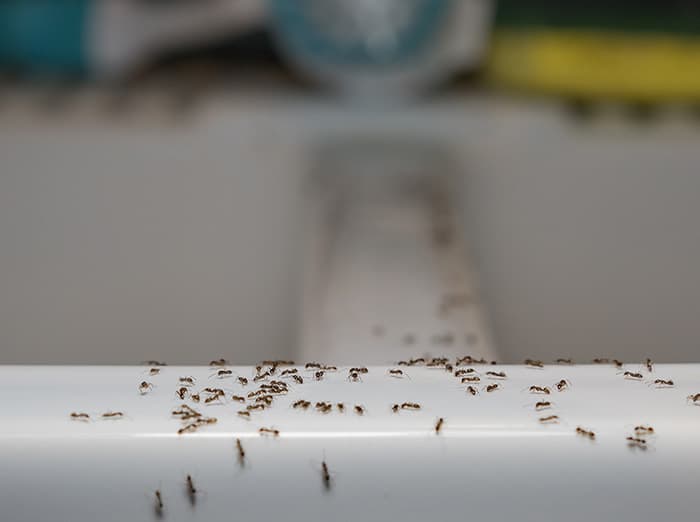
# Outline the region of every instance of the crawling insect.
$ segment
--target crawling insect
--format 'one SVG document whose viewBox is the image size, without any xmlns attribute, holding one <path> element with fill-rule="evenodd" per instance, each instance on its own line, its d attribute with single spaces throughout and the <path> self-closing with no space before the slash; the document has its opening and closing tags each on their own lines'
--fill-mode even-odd
<svg viewBox="0 0 700 522">
<path fill-rule="evenodd" d="M 421 357 L 419 358 L 413 358 L 409 360 L 409 365 L 412 366 L 420 364 L 425 364 L 425 359 Z"/>
<path fill-rule="evenodd" d="M 322 380 L 325 374 L 325 372 L 321 370 L 317 371 L 316 371 L 314 375 L 315 379 L 318 381 Z"/>
<path fill-rule="evenodd" d="M 569 383 L 566 379 L 562 379 L 553 385 L 557 388 L 557 390 L 560 392 L 564 391 L 569 388 Z"/>
<path fill-rule="evenodd" d="M 125 417 L 123 412 L 105 412 L 107 413 L 103 413 L 101 417 L 104 419 L 114 419 L 121 418 Z"/>
<path fill-rule="evenodd" d="M 655 434 L 655 431 L 653 427 L 645 425 L 639 425 L 634 428 L 635 435 L 639 436 L 640 435 L 651 435 Z"/>
<path fill-rule="evenodd" d="M 400 406 L 398 404 L 394 404 L 391 409 L 393 413 L 398 413 L 400 409 Z"/>
<path fill-rule="evenodd" d="M 190 503 L 193 507 L 196 503 L 196 498 L 197 490 L 194 485 L 192 477 L 188 474 L 186 478 L 186 482 L 188 495 Z"/>
<path fill-rule="evenodd" d="M 401 409 L 417 410 L 421 409 L 421 405 L 417 403 L 405 402 L 401 404 Z"/>
<path fill-rule="evenodd" d="M 149 375 L 152 376 L 158 375 L 160 372 L 160 368 L 151 368 L 149 371 Z"/>
<path fill-rule="evenodd" d="M 216 376 L 219 378 L 223 378 L 231 376 L 233 373 L 233 371 L 231 370 L 219 370 L 216 372 Z"/>
<path fill-rule="evenodd" d="M 314 362 L 309 362 L 311 363 L 306 363 L 305 368 L 306 369 L 319 369 L 321 368 L 321 364 Z"/>
<path fill-rule="evenodd" d="M 461 378 L 461 382 L 462 384 L 467 383 L 471 383 L 480 382 L 480 377 L 478 376 L 469 376 Z"/>
<path fill-rule="evenodd" d="M 694 393 L 696 394 L 692 394 L 687 397 L 687 400 L 695 405 L 700 405 L 700 393 Z"/>
<path fill-rule="evenodd" d="M 406 375 L 402 370 L 398 369 L 390 369 L 388 372 L 389 375 L 393 377 L 400 378 L 404 377 Z"/>
<path fill-rule="evenodd" d="M 176 392 L 176 395 L 182 400 L 184 400 L 186 397 L 189 391 L 188 388 L 184 387 L 180 387 Z"/>
<path fill-rule="evenodd" d="M 279 437 L 280 431 L 276 429 L 272 428 L 265 428 L 263 427 L 258 430 L 260 435 L 271 435 L 275 437 Z"/>
<path fill-rule="evenodd" d="M 298 369 L 294 368 L 290 369 L 287 369 L 282 371 L 280 375 L 280 376 L 291 375 L 298 373 Z"/>
<path fill-rule="evenodd" d="M 238 381 L 242 386 L 246 386 L 248 383 L 249 382 L 247 378 L 243 377 L 238 377 Z"/>
<path fill-rule="evenodd" d="M 651 359 L 650 358 L 646 358 L 644 363 L 648 372 L 651 373 L 653 372 L 653 363 Z"/>
<path fill-rule="evenodd" d="M 615 359 L 613 359 L 612 362 L 617 368 L 622 368 L 624 364 L 622 361 Z"/>
<path fill-rule="evenodd" d="M 201 413 L 198 412 L 192 408 L 185 404 L 182 404 L 179 410 L 175 410 L 170 413 L 175 416 L 179 416 L 183 420 L 187 420 L 193 418 L 197 418 L 201 417 Z"/>
<path fill-rule="evenodd" d="M 365 413 L 365 409 L 363 406 L 359 405 L 355 405 L 354 408 L 355 413 L 359 415 L 363 415 Z"/>
<path fill-rule="evenodd" d="M 538 411 L 551 408 L 552 404 L 550 401 L 540 401 L 535 404 L 535 410 Z"/>
<path fill-rule="evenodd" d="M 533 385 L 529 387 L 529 389 L 530 393 L 537 394 L 542 394 L 549 395 L 550 393 L 550 389 L 545 386 L 541 386 Z"/>
<path fill-rule="evenodd" d="M 272 366 L 292 366 L 296 363 L 295 362 L 290 360 L 266 360 L 261 362 L 263 365 Z"/>
<path fill-rule="evenodd" d="M 326 490 L 329 490 L 331 486 L 331 479 L 328 467 L 325 461 L 323 461 L 322 464 L 322 468 L 321 470 L 323 483 Z"/>
<path fill-rule="evenodd" d="M 199 425 L 201 425 L 214 424 L 218 422 L 218 419 L 213 417 L 210 417 L 206 418 L 200 418 L 196 421 L 195 422 Z"/>
<path fill-rule="evenodd" d="M 530 359 L 526 359 L 524 362 L 525 365 L 531 367 L 536 368 L 540 368 L 540 369 L 544 367 L 544 365 L 542 361 Z"/>
<path fill-rule="evenodd" d="M 609 364 L 610 362 L 611 361 L 607 358 L 597 358 L 593 359 L 593 361 L 594 364 Z"/>
<path fill-rule="evenodd" d="M 156 490 L 154 493 L 156 502 L 155 503 L 155 507 L 156 515 L 161 518 L 163 512 L 164 504 L 162 498 L 162 496 L 160 490 Z"/>
<path fill-rule="evenodd" d="M 261 403 L 257 403 L 259 404 L 249 405 L 245 408 L 249 411 L 262 410 L 266 409 L 266 405 Z"/>
<path fill-rule="evenodd" d="M 489 384 L 491 385 L 487 385 L 485 389 L 487 393 L 490 393 L 500 389 L 500 384 Z"/>
<path fill-rule="evenodd" d="M 545 424 L 552 423 L 556 423 L 559 421 L 559 417 L 556 415 L 552 415 L 548 416 L 539 418 L 539 422 Z"/>
<path fill-rule="evenodd" d="M 259 381 L 267 378 L 273 375 L 274 374 L 270 371 L 266 371 L 266 372 L 259 374 L 255 375 L 253 379 L 254 383 Z"/>
<path fill-rule="evenodd" d="M 243 403 L 246 401 L 246 398 L 242 396 L 234 395 L 232 395 L 231 399 L 236 402 Z"/>
<path fill-rule="evenodd" d="M 245 452 L 241 442 L 239 438 L 237 438 L 236 441 L 236 445 L 238 453 L 238 459 L 240 464 L 244 466 Z"/>
<path fill-rule="evenodd" d="M 348 380 L 355 382 L 362 381 L 358 372 L 350 372 L 348 376 Z"/>
<path fill-rule="evenodd" d="M 368 372 L 368 368 L 364 367 L 352 367 L 354 368 L 350 368 L 349 371 L 350 373 L 355 372 L 362 374 L 367 374 Z"/>
<path fill-rule="evenodd" d="M 335 366 L 324 365 L 319 369 L 326 371 L 337 371 L 337 367 Z"/>
<path fill-rule="evenodd" d="M 439 418 L 436 423 L 435 428 L 435 433 L 438 434 L 439 434 L 441 430 L 444 423 L 444 419 L 443 418 Z"/>
<path fill-rule="evenodd" d="M 193 377 L 186 376 L 188 377 L 180 377 L 179 380 L 180 383 L 186 386 L 193 386 L 195 381 Z"/>
<path fill-rule="evenodd" d="M 583 436 L 588 438 L 591 440 L 595 440 L 596 436 L 594 432 L 590 430 L 587 430 L 583 428 L 579 427 L 576 428 L 576 433 Z"/>
<path fill-rule="evenodd" d="M 296 409 L 300 408 L 307 409 L 311 404 L 309 401 L 305 400 L 298 400 L 292 404 L 292 407 Z"/>
<path fill-rule="evenodd" d="M 142 381 L 139 386 L 138 389 L 141 395 L 144 395 L 148 393 L 153 389 L 153 385 L 151 383 L 144 381 Z"/>
<path fill-rule="evenodd" d="M 315 406 L 317 410 L 323 413 L 329 413 L 332 409 L 332 404 L 325 402 L 317 402 Z"/>
<path fill-rule="evenodd" d="M 226 366 L 228 365 L 228 361 L 222 358 L 219 358 L 221 359 L 211 361 L 209 364 L 209 365 L 213 367 L 220 366 Z"/>
<path fill-rule="evenodd" d="M 190 397 L 193 402 L 198 403 L 200 402 L 200 395 L 198 394 L 191 394 Z"/>
<path fill-rule="evenodd" d="M 251 415 L 250 411 L 240 410 L 238 412 L 237 410 L 237 415 L 244 418 L 249 419 L 250 419 Z"/>
<path fill-rule="evenodd" d="M 337 403 L 336 406 L 340 413 L 344 413 L 345 409 L 344 403 Z"/>
<path fill-rule="evenodd" d="M 658 388 L 663 388 L 674 387 L 674 381 L 669 379 L 654 379 L 653 384 Z"/>
<path fill-rule="evenodd" d="M 466 389 L 467 392 L 473 396 L 475 396 L 479 393 L 478 392 L 476 388 L 472 386 L 468 386 Z M 490 385 L 493 386 L 495 385 Z M 492 389 L 491 391 L 493 391 Z"/>
<path fill-rule="evenodd" d="M 200 424 L 196 423 L 190 423 L 181 428 L 177 431 L 177 434 L 180 435 L 190 432 L 194 432 L 195 431 L 199 428 Z"/>
<path fill-rule="evenodd" d="M 647 450 L 647 441 L 643 438 L 627 436 L 626 438 L 628 445 L 628 447 L 643 450 Z"/>
<path fill-rule="evenodd" d="M 491 378 L 498 379 L 506 379 L 507 377 L 506 372 L 501 372 L 489 371 L 485 374 Z"/>
<path fill-rule="evenodd" d="M 570 358 L 558 358 L 557 360 L 556 358 L 556 363 L 559 364 L 571 365 L 573 364 L 573 360 Z"/>
<path fill-rule="evenodd" d="M 71 421 L 72 420 L 88 421 L 90 419 L 90 415 L 86 413 L 78 413 L 74 412 L 70 414 Z"/>
<path fill-rule="evenodd" d="M 624 378 L 628 380 L 641 380 L 643 379 L 643 375 L 641 373 L 626 371 L 623 374 Z"/>
<path fill-rule="evenodd" d="M 299 384 L 303 384 L 304 382 L 303 378 L 299 375 L 292 375 L 293 379 Z"/>
<path fill-rule="evenodd" d="M 256 403 L 262 403 L 266 405 L 266 406 L 270 406 L 275 398 L 271 395 L 263 395 L 258 397 L 255 400 Z"/>
</svg>

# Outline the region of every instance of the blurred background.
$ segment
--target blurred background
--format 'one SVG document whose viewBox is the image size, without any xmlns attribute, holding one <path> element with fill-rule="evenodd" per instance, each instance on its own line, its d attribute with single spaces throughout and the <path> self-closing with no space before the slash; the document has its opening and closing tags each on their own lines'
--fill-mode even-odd
<svg viewBox="0 0 700 522">
<path fill-rule="evenodd" d="M 240 365 L 268 358 L 313 358 L 335 362 L 383 363 L 422 354 L 473 353 L 506 362 L 563 357 L 698 362 L 700 354 L 700 3 L 688 0 L 558 2 L 550 0 L 3 0 L 0 4 L 0 364 L 127 364 L 155 358 L 173 364 L 199 364 L 222 356 Z"/>
</svg>

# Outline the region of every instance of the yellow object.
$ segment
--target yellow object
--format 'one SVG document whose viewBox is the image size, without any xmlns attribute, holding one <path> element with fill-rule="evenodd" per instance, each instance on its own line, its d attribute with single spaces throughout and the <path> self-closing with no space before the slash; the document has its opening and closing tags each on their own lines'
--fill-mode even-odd
<svg viewBox="0 0 700 522">
<path fill-rule="evenodd" d="M 621 98 L 639 101 L 700 101 L 700 37 L 664 34 L 636 34 L 607 31 L 544 29 L 526 30 L 500 29 L 495 32 L 489 58 L 486 65 L 487 78 L 492 83 L 512 88 L 582 97 L 607 98 Z"/>
</svg>

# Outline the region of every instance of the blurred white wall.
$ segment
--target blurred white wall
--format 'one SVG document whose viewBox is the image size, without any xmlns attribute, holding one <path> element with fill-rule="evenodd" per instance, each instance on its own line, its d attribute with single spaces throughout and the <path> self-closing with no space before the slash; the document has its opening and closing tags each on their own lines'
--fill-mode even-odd
<svg viewBox="0 0 700 522">
<path fill-rule="evenodd" d="M 200 363 L 223 355 L 245 364 L 267 356 L 291 356 L 295 351 L 299 318 L 300 234 L 304 178 L 311 160 L 306 154 L 319 139 L 340 135 L 398 134 L 450 144 L 465 173 L 460 195 L 466 232 L 480 277 L 497 349 L 508 360 L 566 354 L 583 360 L 606 354 L 630 359 L 649 354 L 663 361 L 698 361 L 700 267 L 700 123 L 674 119 L 643 127 L 608 120 L 588 125 L 572 122 L 556 105 L 454 97 L 411 108 L 369 109 L 337 106 L 297 96 L 228 93 L 207 99 L 191 120 L 174 124 L 135 117 L 135 121 L 106 123 L 90 114 L 73 122 L 0 110 L 0 363 L 129 363 L 154 358 L 174 363 Z"/>
</svg>

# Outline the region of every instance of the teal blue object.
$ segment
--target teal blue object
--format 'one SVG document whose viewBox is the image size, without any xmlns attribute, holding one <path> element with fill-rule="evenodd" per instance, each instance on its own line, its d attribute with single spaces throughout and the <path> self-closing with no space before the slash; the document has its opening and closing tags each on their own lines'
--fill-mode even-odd
<svg viewBox="0 0 700 522">
<path fill-rule="evenodd" d="M 432 43 L 447 15 L 452 0 L 415 0 L 411 1 L 412 15 L 400 32 L 395 46 L 388 52 L 379 54 L 370 52 L 364 42 L 338 38 L 313 16 L 313 10 L 319 8 L 319 0 L 269 0 L 272 18 L 285 45 L 295 50 L 297 54 L 309 60 L 331 64 L 383 66 L 405 63 L 414 59 Z M 355 0 L 324 0 L 329 3 Z M 342 19 L 334 22 L 342 24 Z"/>
<path fill-rule="evenodd" d="M 36 73 L 61 73 L 80 74 L 89 70 L 86 36 L 91 0 L 0 0 L 0 66 L 9 67 Z"/>
</svg>

